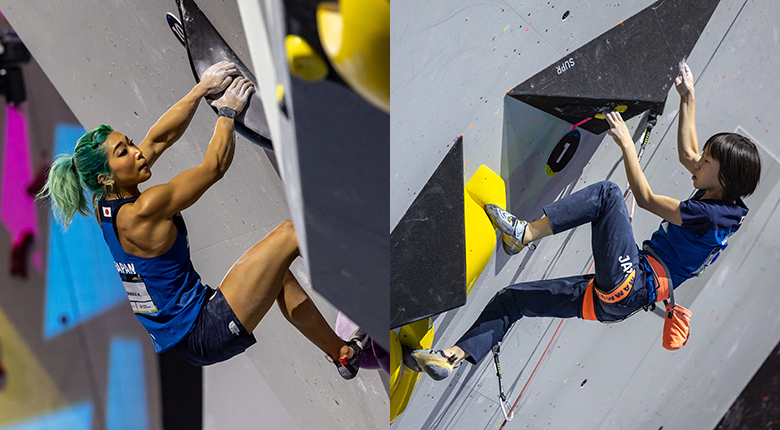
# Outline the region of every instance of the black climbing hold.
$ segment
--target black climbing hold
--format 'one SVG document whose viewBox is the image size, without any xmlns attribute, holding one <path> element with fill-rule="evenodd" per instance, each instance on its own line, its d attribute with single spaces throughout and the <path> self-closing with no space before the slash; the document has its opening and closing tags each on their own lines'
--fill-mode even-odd
<svg viewBox="0 0 780 430">
<path fill-rule="evenodd" d="M 392 232 L 390 238 L 391 253 L 390 324 L 393 328 L 464 305 L 466 300 L 465 225 L 462 135 L 455 143 Z"/>
<path fill-rule="evenodd" d="M 562 18 L 562 20 L 566 20 L 569 16 L 570 15 L 570 11 L 567 10 L 563 15 Z"/>
<path fill-rule="evenodd" d="M 627 105 L 627 109 L 622 115 L 625 120 L 649 110 L 662 112 L 681 60 L 689 55 L 720 0 L 704 0 L 696 2 L 685 0 L 659 0 L 538 73 L 509 91 L 507 95 L 575 125 L 596 114 L 606 106 Z M 582 123 L 581 128 L 598 135 L 609 129 L 608 122 L 595 120 Z"/>
<path fill-rule="evenodd" d="M 581 135 L 578 130 L 572 130 L 560 139 L 560 140 L 554 148 L 547 161 L 546 170 L 547 168 L 547 174 L 551 176 L 556 174 L 563 170 L 572 159 L 579 145 Z"/>
<path fill-rule="evenodd" d="M 173 15 L 168 14 L 166 18 L 170 27 L 177 39 L 185 45 L 194 77 L 198 81 L 207 68 L 214 64 L 224 60 L 234 63 L 243 76 L 253 83 L 255 90 L 241 113 L 236 116 L 236 130 L 250 141 L 269 150 L 273 149 L 268 126 L 260 95 L 260 88 L 258 82 L 252 73 L 232 50 L 193 0 L 177 0 L 181 21 L 177 20 Z M 209 97 L 220 97 L 220 93 Z M 217 109 L 212 107 L 216 114 Z"/>
</svg>

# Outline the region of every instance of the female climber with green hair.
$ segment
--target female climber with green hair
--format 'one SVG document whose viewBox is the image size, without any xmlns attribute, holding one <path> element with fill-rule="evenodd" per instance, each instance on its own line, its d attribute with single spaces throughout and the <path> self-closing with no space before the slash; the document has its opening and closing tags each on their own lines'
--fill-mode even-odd
<svg viewBox="0 0 780 430">
<path fill-rule="evenodd" d="M 87 199 L 91 194 L 93 214 L 99 222 L 135 314 L 149 333 L 156 351 L 162 352 L 172 348 L 193 364 L 206 365 L 222 361 L 242 352 L 256 341 L 252 332 L 276 300 L 286 319 L 334 361 L 342 377 L 352 379 L 357 372 L 365 334 L 359 330 L 347 344 L 335 334 L 288 268 L 300 252 L 292 221 L 285 221 L 252 247 L 233 265 L 216 290 L 203 284 L 190 259 L 186 228 L 180 212 L 192 205 L 225 174 L 233 159 L 235 148 L 234 116 L 241 112 L 254 89 L 253 85 L 239 73 L 234 64 L 223 61 L 206 70 L 198 84 L 156 122 L 139 145 L 121 133 L 104 124 L 83 135 L 76 144 L 73 156 L 61 155 L 53 162 L 46 184 L 38 198 L 50 197 L 56 218 L 67 227 L 76 213 L 90 215 Z M 151 168 L 163 152 L 181 137 L 193 117 L 201 98 L 223 92 L 220 98 L 208 101 L 219 113 L 214 132 L 201 164 L 182 172 L 166 183 L 152 186 L 142 192 L 138 187 L 152 176 Z"/>
</svg>

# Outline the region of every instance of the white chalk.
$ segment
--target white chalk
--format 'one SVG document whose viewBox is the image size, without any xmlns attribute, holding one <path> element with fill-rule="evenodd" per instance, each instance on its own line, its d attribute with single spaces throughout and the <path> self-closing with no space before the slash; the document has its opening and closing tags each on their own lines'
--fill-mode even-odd
<svg viewBox="0 0 780 430">
<path fill-rule="evenodd" d="M 686 60 L 688 59 L 684 57 L 680 62 L 678 66 L 679 70 L 679 71 L 683 71 L 687 65 Z"/>
</svg>

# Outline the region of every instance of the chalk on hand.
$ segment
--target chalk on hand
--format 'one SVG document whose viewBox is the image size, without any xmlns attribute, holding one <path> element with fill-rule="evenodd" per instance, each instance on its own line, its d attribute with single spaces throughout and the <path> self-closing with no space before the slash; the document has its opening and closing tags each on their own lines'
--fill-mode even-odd
<svg viewBox="0 0 780 430">
<path fill-rule="evenodd" d="M 679 70 L 680 71 L 682 72 L 686 66 L 687 67 L 688 67 L 686 61 L 687 58 L 684 57 L 680 62 L 678 66 Z"/>
</svg>

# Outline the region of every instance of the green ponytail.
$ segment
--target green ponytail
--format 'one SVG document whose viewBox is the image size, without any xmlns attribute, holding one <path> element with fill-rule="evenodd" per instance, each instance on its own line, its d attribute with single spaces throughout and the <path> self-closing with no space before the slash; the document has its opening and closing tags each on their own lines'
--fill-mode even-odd
<svg viewBox="0 0 780 430">
<path fill-rule="evenodd" d="M 96 207 L 98 201 L 103 198 L 106 192 L 103 184 L 99 183 L 97 177 L 102 174 L 111 179 L 113 175 L 108 164 L 108 152 L 104 143 L 113 130 L 109 125 L 102 125 L 84 134 L 77 142 L 73 156 L 64 154 L 57 156 L 49 171 L 48 177 L 44 187 L 35 198 L 40 199 L 51 197 L 53 211 L 56 218 L 66 229 L 77 212 L 86 216 L 90 215 L 91 211 L 85 192 L 92 193 L 92 208 Z"/>
</svg>

